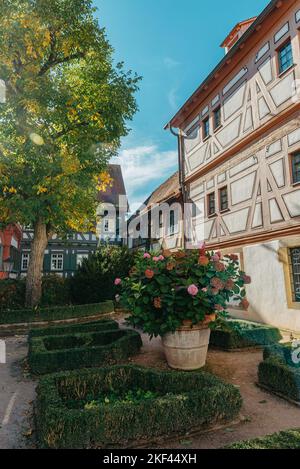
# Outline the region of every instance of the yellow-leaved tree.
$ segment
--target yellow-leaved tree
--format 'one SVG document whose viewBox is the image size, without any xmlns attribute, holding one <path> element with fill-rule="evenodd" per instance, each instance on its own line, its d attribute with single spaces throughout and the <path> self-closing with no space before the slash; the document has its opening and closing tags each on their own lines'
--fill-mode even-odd
<svg viewBox="0 0 300 469">
<path fill-rule="evenodd" d="M 1 26 L 0 31 L 0 78 L 4 84 L 5 96 L 0 99 L 0 223 L 18 222 L 33 228 L 34 232 L 27 278 L 26 299 L 27 306 L 38 306 L 41 296 L 41 286 L 43 258 L 48 241 L 54 233 L 60 234 L 73 230 L 89 230 L 95 219 L 96 197 L 98 175 L 102 188 L 109 183 L 109 178 L 104 176 L 108 161 L 119 150 L 120 138 L 129 132 L 127 124 L 137 110 L 135 96 L 140 78 L 130 72 L 125 72 L 122 64 L 113 65 L 113 51 L 105 36 L 105 31 L 99 26 L 91 0 L 8 0 L 0 3 Z"/>
</svg>

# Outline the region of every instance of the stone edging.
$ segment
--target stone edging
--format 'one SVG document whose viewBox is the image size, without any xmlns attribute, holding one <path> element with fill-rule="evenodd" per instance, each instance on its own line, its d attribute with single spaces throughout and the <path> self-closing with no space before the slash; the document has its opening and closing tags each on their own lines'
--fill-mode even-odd
<svg viewBox="0 0 300 469">
<path fill-rule="evenodd" d="M 43 321 L 26 323 L 4 324 L 0 325 L 0 337 L 5 337 L 15 335 L 21 335 L 28 332 L 30 329 L 41 328 L 52 326 L 57 326 L 71 324 L 82 324 L 95 321 L 111 317 L 116 313 L 113 311 L 109 313 L 101 313 L 96 315 L 77 318 L 63 319 L 64 320 Z"/>
</svg>

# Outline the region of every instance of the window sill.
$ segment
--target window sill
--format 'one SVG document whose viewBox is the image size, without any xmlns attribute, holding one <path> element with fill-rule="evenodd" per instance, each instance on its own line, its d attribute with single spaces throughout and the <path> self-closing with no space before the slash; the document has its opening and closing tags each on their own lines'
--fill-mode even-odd
<svg viewBox="0 0 300 469">
<path fill-rule="evenodd" d="M 217 132 L 223 128 L 223 125 L 219 125 L 218 127 L 214 128 L 214 132 Z"/>
<path fill-rule="evenodd" d="M 211 137 L 211 135 L 209 135 L 203 139 L 203 143 L 204 143 L 210 139 Z"/>
<path fill-rule="evenodd" d="M 300 186 L 300 181 L 294 183 L 293 182 L 292 187 L 295 187 Z"/>
<path fill-rule="evenodd" d="M 213 213 L 215 214 L 208 215 L 209 220 L 210 218 L 214 218 L 217 217 L 217 213 Z"/>
<path fill-rule="evenodd" d="M 290 67 L 283 71 L 279 73 L 278 78 L 281 78 L 286 74 L 296 67 L 296 64 L 292 64 Z"/>
<path fill-rule="evenodd" d="M 230 212 L 230 209 L 228 208 L 223 210 L 222 211 L 221 209 L 220 214 L 224 214 Z"/>
</svg>

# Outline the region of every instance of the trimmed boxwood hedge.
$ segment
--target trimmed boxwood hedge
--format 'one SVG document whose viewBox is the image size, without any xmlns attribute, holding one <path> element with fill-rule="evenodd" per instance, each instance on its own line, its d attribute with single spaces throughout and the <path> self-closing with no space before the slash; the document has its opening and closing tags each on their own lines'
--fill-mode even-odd
<svg viewBox="0 0 300 469">
<path fill-rule="evenodd" d="M 230 384 L 226 384 L 218 378 L 205 372 L 196 373 L 164 372 L 128 365 L 50 375 L 41 379 L 37 389 L 36 416 L 37 435 L 39 446 L 43 448 L 95 448 L 127 446 L 132 442 L 137 445 L 140 441 L 144 443 L 154 438 L 171 436 L 185 433 L 194 429 L 201 429 L 217 422 L 227 422 L 236 418 L 241 408 L 242 400 L 239 390 Z M 67 404 L 73 401 L 97 396 L 114 391 L 128 391 L 133 388 L 159 393 L 160 397 L 144 400 L 137 404 L 122 403 L 104 404 L 95 409 L 77 409 Z"/>
<path fill-rule="evenodd" d="M 228 321 L 223 321 L 219 324 L 218 324 L 216 329 L 213 329 L 211 333 L 210 344 L 216 347 L 226 350 L 230 350 L 247 348 L 270 345 L 278 342 L 282 337 L 279 330 L 276 328 L 261 324 L 243 321 L 237 321 L 232 320 Z"/>
<path fill-rule="evenodd" d="M 52 321 L 61 320 L 91 316 L 101 314 L 109 313 L 114 311 L 114 305 L 112 301 L 107 301 L 99 304 L 79 305 L 72 305 L 57 307 L 42 308 L 32 309 L 14 310 L 0 311 L 0 324 L 7 324 L 26 323 L 44 321 Z"/>
<path fill-rule="evenodd" d="M 29 341 L 29 346 L 28 361 L 30 369 L 34 374 L 44 374 L 67 370 L 71 370 L 111 364 L 116 363 L 138 353 L 142 345 L 141 335 L 138 332 L 130 330 L 107 330 L 109 331 L 71 334 L 60 336 L 32 337 Z"/>
<path fill-rule="evenodd" d="M 284 431 L 269 436 L 241 442 L 236 443 L 227 447 L 227 449 L 300 449 L 300 429 Z"/>
<path fill-rule="evenodd" d="M 93 322 L 87 323 L 76 324 L 53 327 L 44 328 L 38 329 L 34 329 L 30 330 L 28 338 L 29 340 L 34 337 L 40 337 L 53 336 L 66 335 L 70 333 L 93 332 L 101 332 L 101 331 L 118 329 L 119 327 L 118 323 L 115 321 L 107 319 L 108 320 L 101 320 Z"/>
<path fill-rule="evenodd" d="M 286 358 L 285 346 L 281 345 L 266 348 L 264 352 L 264 361 L 259 364 L 258 374 L 259 384 L 260 384 L 277 393 L 281 394 L 282 396 L 297 402 L 300 402 L 300 369 L 289 365 Z"/>
</svg>

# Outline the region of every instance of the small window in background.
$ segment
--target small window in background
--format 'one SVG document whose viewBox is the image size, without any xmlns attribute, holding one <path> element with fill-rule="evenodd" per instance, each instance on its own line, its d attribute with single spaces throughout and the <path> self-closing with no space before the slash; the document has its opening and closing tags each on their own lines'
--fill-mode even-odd
<svg viewBox="0 0 300 469">
<path fill-rule="evenodd" d="M 51 257 L 51 270 L 54 271 L 62 271 L 63 269 L 63 254 L 52 254 Z"/>
<path fill-rule="evenodd" d="M 300 152 L 296 153 L 291 156 L 292 160 L 291 162 L 292 170 L 292 178 L 293 184 L 300 183 Z"/>
<path fill-rule="evenodd" d="M 222 188 L 219 191 L 220 209 L 220 211 L 223 211 L 228 210 L 228 190 L 227 186 Z"/>
<path fill-rule="evenodd" d="M 210 216 L 215 215 L 216 211 L 215 197 L 215 193 L 214 192 L 208 195 L 208 216 Z"/>
<path fill-rule="evenodd" d="M 77 267 L 78 267 L 82 266 L 84 259 L 88 259 L 89 255 L 88 253 L 79 253 L 78 255 L 77 253 L 76 259 L 76 263 Z"/>
<path fill-rule="evenodd" d="M 221 107 L 217 107 L 219 108 L 215 109 L 214 114 L 214 128 L 215 130 L 219 128 L 221 125 Z"/>
<path fill-rule="evenodd" d="M 161 211 L 159 211 L 159 227 L 162 228 L 163 226 L 163 212 Z"/>
<path fill-rule="evenodd" d="M 175 214 L 174 210 L 171 210 L 170 213 L 170 235 L 174 235 L 175 231 Z"/>
<path fill-rule="evenodd" d="M 29 259 L 29 253 L 23 253 L 22 256 L 22 262 L 21 269 L 26 271 L 27 269 L 28 271 Z"/>
<path fill-rule="evenodd" d="M 293 65 L 293 60 L 292 45 L 290 41 L 289 42 L 285 44 L 282 48 L 278 50 L 279 71 L 280 74 L 287 70 L 288 69 Z"/>
<path fill-rule="evenodd" d="M 210 126 L 209 117 L 203 121 L 203 139 L 205 139 L 210 136 Z"/>
<path fill-rule="evenodd" d="M 295 248 L 290 250 L 292 269 L 292 289 L 295 301 L 300 303 L 300 246 L 299 248 Z"/>
</svg>

